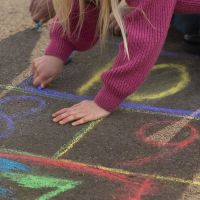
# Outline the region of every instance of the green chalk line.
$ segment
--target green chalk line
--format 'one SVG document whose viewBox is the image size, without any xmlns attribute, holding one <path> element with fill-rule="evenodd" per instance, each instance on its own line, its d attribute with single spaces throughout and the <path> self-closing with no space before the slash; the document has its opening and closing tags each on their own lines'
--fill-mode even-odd
<svg viewBox="0 0 200 200">
<path fill-rule="evenodd" d="M 26 188 L 34 189 L 49 188 L 56 188 L 56 190 L 49 192 L 48 193 L 43 195 L 36 199 L 37 200 L 49 200 L 54 197 L 58 196 L 58 195 L 74 188 L 81 184 L 81 182 L 80 181 L 76 181 L 64 179 L 59 179 L 51 177 L 39 176 L 31 175 L 27 174 L 9 173 L 2 173 L 4 174 L 0 174 L 0 176 L 8 179 L 16 183 L 20 186 Z"/>
<path fill-rule="evenodd" d="M 75 145 L 81 141 L 81 139 L 89 133 L 90 133 L 90 131 L 94 129 L 99 123 L 103 121 L 103 119 L 100 119 L 89 123 L 89 125 L 88 125 L 75 134 L 75 135 L 71 141 L 70 141 L 66 144 L 61 147 L 60 150 L 53 155 L 53 159 L 58 159 L 64 155 L 66 155 Z"/>
</svg>

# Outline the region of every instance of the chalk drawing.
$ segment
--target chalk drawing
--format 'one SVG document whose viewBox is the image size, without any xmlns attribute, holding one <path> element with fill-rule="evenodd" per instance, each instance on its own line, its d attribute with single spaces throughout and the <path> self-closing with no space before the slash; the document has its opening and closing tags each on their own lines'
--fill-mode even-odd
<svg viewBox="0 0 200 200">
<path fill-rule="evenodd" d="M 121 187 L 121 186 L 117 189 L 116 189 L 114 194 L 112 194 L 113 199 L 126 200 L 142 200 L 143 197 L 153 195 L 155 192 L 157 188 L 155 183 L 154 182 L 151 178 L 135 177 L 134 180 L 136 181 L 132 184 L 124 184 L 124 187 Z"/>
<path fill-rule="evenodd" d="M 84 163 L 81 163 L 69 160 L 56 160 L 42 156 L 34 155 L 30 155 L 29 153 L 23 152 L 19 152 L 7 149 L 5 150 L 0 149 L 0 157 L 15 160 L 26 163 L 31 164 L 38 165 L 46 167 L 51 167 L 69 170 L 83 174 L 81 173 L 83 173 L 87 174 L 104 178 L 113 181 L 118 181 L 124 183 L 131 183 L 132 179 L 128 177 L 143 177 L 152 178 L 165 182 L 171 182 L 175 183 L 188 184 L 200 186 L 200 181 L 194 181 L 189 179 L 185 179 L 177 177 L 167 176 L 163 176 L 156 174 L 151 174 L 136 172 L 131 172 L 126 170 L 120 169 L 110 168 L 102 166 L 96 165 L 92 165 Z"/>
<path fill-rule="evenodd" d="M 0 173 L 7 172 L 16 171 L 25 172 L 29 172 L 32 170 L 27 166 L 18 162 L 6 159 L 0 158 Z"/>
<path fill-rule="evenodd" d="M 20 111 L 20 113 L 14 113 L 10 116 L 13 120 L 14 119 L 21 117 L 25 117 L 29 115 L 34 114 L 41 111 L 46 107 L 46 103 L 42 98 L 34 96 L 27 96 L 23 95 L 21 96 L 9 96 L 5 97 L 2 99 L 0 99 L 0 108 L 6 104 L 7 104 L 14 101 L 14 102 L 21 101 L 30 101 L 35 102 L 39 105 L 38 106 L 34 108 L 30 108 L 30 110 L 24 111 Z"/>
<path fill-rule="evenodd" d="M 63 179 L 51 178 L 53 177 L 40 176 L 25 174 L 11 172 L 7 172 L 2 174 L 0 172 L 0 177 L 2 177 L 11 181 L 17 184 L 21 187 L 32 189 L 56 188 L 56 190 L 55 190 L 43 195 L 36 199 L 37 200 L 48 200 L 76 187 L 82 183 L 81 181 L 76 181 Z M 126 200 L 128 200 L 131 196 L 131 199 L 140 200 L 142 196 L 144 196 L 148 194 L 152 194 L 152 189 L 151 185 L 154 183 L 148 178 L 143 181 L 140 179 L 145 179 L 143 178 L 138 178 L 128 182 L 130 183 L 125 183 L 122 188 L 123 188 L 124 194 L 123 196 L 125 197 L 127 196 Z M 119 200 L 122 200 L 120 196 Z"/>
<path fill-rule="evenodd" d="M 6 200 L 16 200 L 13 196 L 15 195 L 12 193 L 13 192 L 8 189 L 1 187 L 0 188 L 0 196 L 1 200 L 2 198 Z"/>
<path fill-rule="evenodd" d="M 86 127 L 82 129 L 78 132 L 77 132 L 72 140 L 65 145 L 63 145 L 60 149 L 59 151 L 54 154 L 53 158 L 57 159 L 60 158 L 65 155 L 65 157 L 67 153 L 73 148 L 74 148 L 75 145 L 80 142 L 81 138 L 82 140 L 84 136 L 85 136 L 92 130 L 101 122 L 102 122 L 103 119 L 102 119 L 89 123 L 90 124 L 86 126 Z"/>
<path fill-rule="evenodd" d="M 81 184 L 81 182 L 77 181 L 63 179 L 59 179 L 51 177 L 39 176 L 26 174 L 12 173 L 2 173 L 4 174 L 0 174 L 0 176 L 10 180 L 16 183 L 20 186 L 26 188 L 34 189 L 49 188 L 54 188 L 54 190 L 48 193 L 43 195 L 36 199 L 37 200 L 48 200 L 76 187 L 77 186 Z"/>
<path fill-rule="evenodd" d="M 59 195 L 60 194 L 74 188 L 80 184 L 82 183 L 79 181 L 75 181 L 50 177 L 43 176 L 39 176 L 27 174 L 24 173 L 29 173 L 31 172 L 31 168 L 24 164 L 15 161 L 2 158 L 0 158 L 0 175 L 1 179 L 2 177 L 10 180 L 18 184 L 19 186 L 32 189 L 51 188 L 56 188 L 56 190 L 50 192 L 41 196 L 41 197 L 37 198 L 37 200 L 47 200 Z M 0 188 L 0 195 L 1 197 L 11 193 L 8 189 Z"/>
<path fill-rule="evenodd" d="M 164 89 L 164 91 L 159 91 L 155 93 L 145 94 L 140 94 L 140 92 L 136 92 L 132 95 L 127 98 L 128 100 L 133 101 L 138 101 L 149 100 L 158 99 L 173 95 L 182 90 L 188 85 L 190 81 L 190 77 L 188 71 L 187 73 L 186 67 L 182 65 L 176 64 L 170 63 L 172 64 L 161 64 L 155 65 L 155 66 L 152 71 L 163 69 L 176 69 L 179 74 L 180 78 L 181 79 L 177 82 L 179 83 L 174 83 L 174 85 L 169 88 Z M 113 62 L 110 62 L 100 70 L 94 74 L 93 74 L 91 79 L 90 79 L 84 84 L 79 88 L 78 88 L 76 92 L 80 95 L 82 95 L 86 93 L 89 89 L 91 89 L 94 84 L 100 81 L 100 75 L 105 71 L 111 67 L 112 63 Z"/>
<path fill-rule="evenodd" d="M 27 165 L 14 161 L 6 159 L 0 158 L 0 178 L 2 173 L 14 172 L 18 171 L 16 172 L 30 172 L 31 170 Z M 13 192 L 8 189 L 0 187 L 0 197 L 3 198 L 7 199 L 8 200 L 13 200 L 16 199 L 12 196 L 14 196 Z"/>
<path fill-rule="evenodd" d="M 61 100 L 61 99 L 65 100 L 76 101 L 74 102 L 85 100 L 90 100 L 94 98 L 90 96 L 80 96 L 65 92 L 59 92 L 55 90 L 49 89 L 39 90 L 36 88 L 31 86 L 27 86 L 22 88 L 18 87 L 14 87 L 9 85 L 4 85 L 0 84 L 0 88 L 2 88 L 6 90 L 7 88 L 11 91 L 16 91 L 31 94 L 36 94 L 42 96 L 53 98 Z M 185 116 L 191 118 L 191 116 L 194 111 L 190 110 L 178 109 L 169 108 L 153 106 L 149 105 L 142 104 L 130 102 L 124 102 L 119 105 L 119 108 L 132 111 L 140 112 L 149 112 L 153 114 L 153 113 L 170 115 L 173 116 L 181 116 L 179 117 Z M 200 119 L 200 113 L 194 117 L 192 118 L 195 119 Z"/>
<path fill-rule="evenodd" d="M 33 96 L 27 96 L 23 95 L 21 96 L 8 96 L 1 99 L 0 100 L 0 109 L 7 104 L 13 101 L 30 101 L 35 102 L 39 105 L 37 107 L 33 107 L 28 110 L 19 112 L 17 112 L 10 114 L 10 115 L 0 111 L 0 120 L 2 120 L 6 125 L 6 130 L 0 132 L 0 139 L 3 138 L 5 138 L 14 133 L 15 128 L 14 124 L 14 120 L 34 114 L 41 111 L 46 108 L 46 103 L 42 98 Z"/>
<path fill-rule="evenodd" d="M 89 80 L 79 88 L 76 90 L 77 94 L 82 95 L 87 92 L 87 91 L 93 87 L 93 85 L 100 81 L 100 75 L 105 71 L 109 69 L 112 65 L 113 61 L 111 61 L 102 68 L 92 75 L 92 78 Z"/>
<path fill-rule="evenodd" d="M 1 112 L 0 113 L 0 120 L 6 123 L 6 130 L 0 132 L 0 139 L 3 138 L 8 137 L 10 135 L 14 133 L 15 128 L 14 123 L 10 117 L 9 117 L 5 114 Z"/>
<path fill-rule="evenodd" d="M 162 125 L 174 123 L 174 121 L 152 121 L 154 122 L 145 123 L 137 132 L 136 130 L 136 135 L 141 141 L 145 143 L 159 148 L 162 147 L 168 147 L 172 149 L 169 149 L 162 151 L 150 156 L 148 156 L 134 160 L 131 160 L 123 162 L 122 165 L 120 162 L 120 166 L 141 166 L 145 164 L 151 163 L 152 161 L 156 161 L 165 157 L 170 156 L 183 150 L 190 145 L 196 141 L 199 137 L 199 133 L 197 129 L 190 125 L 185 125 L 184 129 L 185 128 L 188 129 L 190 132 L 188 138 L 185 139 L 179 142 L 162 142 L 150 139 L 152 138 L 145 135 L 146 131 L 153 127 L 158 125 Z M 181 134 L 181 133 L 182 132 L 178 133 Z"/>
<path fill-rule="evenodd" d="M 192 121 L 192 118 L 187 118 L 183 117 L 182 119 L 173 123 L 172 123 L 168 126 L 167 126 L 160 130 L 154 133 L 149 137 L 148 138 L 152 140 L 157 141 L 163 142 L 163 144 L 168 142 L 173 138 L 187 125 Z M 192 113 L 191 117 L 193 117 L 200 113 L 200 109 L 198 109 L 193 113 Z"/>
<path fill-rule="evenodd" d="M 169 88 L 167 88 L 163 91 L 159 91 L 154 93 L 146 94 L 140 94 L 140 92 L 137 92 L 128 98 L 128 100 L 133 101 L 139 101 L 148 100 L 159 99 L 174 95 L 175 94 L 181 91 L 189 85 L 190 79 L 189 73 L 187 71 L 185 66 L 176 64 L 158 64 L 160 65 L 155 65 L 155 66 L 152 71 L 163 69 L 176 69 L 179 74 L 179 81 Z M 169 79 L 168 81 L 170 81 Z"/>
<path fill-rule="evenodd" d="M 7 153 L 0 153 L 0 156 L 7 158 L 11 158 L 25 162 L 42 165 L 67 169 L 72 171 L 88 173 L 88 174 L 103 177 L 113 181 L 123 182 L 125 186 L 123 187 L 128 190 L 128 186 L 133 185 L 134 181 L 126 175 L 143 176 L 145 179 L 137 190 L 133 195 L 130 190 L 128 194 L 131 200 L 141 200 L 144 195 L 152 194 L 152 189 L 151 185 L 153 184 L 152 178 L 159 180 L 165 180 L 182 183 L 193 183 L 199 185 L 199 182 L 193 182 L 190 180 L 180 179 L 172 177 L 163 177 L 163 176 L 129 172 L 124 170 L 108 168 L 101 166 L 90 165 L 66 160 L 56 160 L 42 157 L 37 157 L 33 155 L 26 155 L 20 154 L 20 156 Z M 70 180 L 59 179 L 51 177 L 31 175 L 11 172 L 10 173 L 8 168 L 8 172 L 4 172 L 1 176 L 17 184 L 22 187 L 33 189 L 50 188 L 55 188 L 57 189 L 41 196 L 36 200 L 48 200 L 59 195 L 60 194 L 74 188 L 82 182 Z M 5 89 L 14 90 L 38 94 L 42 96 L 47 96 L 61 99 L 66 98 L 69 100 L 76 100 L 91 99 L 92 97 L 74 95 L 67 93 L 62 93 L 49 89 L 45 89 L 44 91 L 40 91 L 36 88 L 26 85 L 18 87 L 0 85 Z M 161 153 L 150 158 L 143 158 L 143 163 L 138 160 L 136 162 L 144 164 L 150 162 L 147 160 L 156 160 L 177 152 L 188 146 L 197 138 L 196 133 L 191 131 L 190 138 L 178 143 L 168 143 L 164 145 L 175 148 L 167 152 L 169 153 L 163 154 Z M 102 120 L 90 123 L 90 125 L 78 132 L 70 142 L 65 145 L 55 154 L 53 158 L 57 159 L 65 155 L 90 131 Z M 176 86 L 158 94 L 151 94 L 151 96 L 146 96 L 147 99 L 163 98 L 168 95 L 172 95 L 185 88 L 189 82 L 189 76 L 181 74 L 181 80 L 186 80 L 179 83 Z M 41 103 L 41 101 L 36 100 L 39 106 L 30 110 L 18 113 L 13 113 L 7 117 L 3 112 L 1 117 L 6 119 L 8 124 L 12 123 L 11 129 L 14 129 L 12 120 L 21 117 L 27 116 L 31 114 L 36 113 L 44 109 L 45 105 L 45 102 Z M 145 136 L 138 135 L 142 141 L 159 147 L 160 146 L 159 142 L 156 142 L 149 139 Z M 88 83 L 87 87 L 90 87 L 98 81 L 97 78 L 101 72 L 100 70 Z M 0 106 L 17 99 L 7 97 L 0 102 Z M 167 109 L 173 112 L 174 110 L 180 114 L 186 113 L 188 115 L 194 111 L 183 110 Z M 138 98 L 140 102 L 145 95 L 137 95 L 133 98 Z M 164 68 L 169 65 L 161 65 L 157 69 Z M 31 100 L 31 98 L 21 98 L 20 100 Z M 143 105 L 133 104 L 132 105 L 138 105 L 138 107 L 143 109 Z M 84 87 L 79 91 L 84 93 Z M 131 105 L 126 103 L 125 104 L 121 104 L 123 109 L 123 105 Z M 194 127 L 188 125 L 189 129 Z M 126 195 L 124 199 L 128 200 Z M 123 199 L 122 196 L 118 199 Z M 198 115 L 194 117 L 200 117 Z"/>
</svg>

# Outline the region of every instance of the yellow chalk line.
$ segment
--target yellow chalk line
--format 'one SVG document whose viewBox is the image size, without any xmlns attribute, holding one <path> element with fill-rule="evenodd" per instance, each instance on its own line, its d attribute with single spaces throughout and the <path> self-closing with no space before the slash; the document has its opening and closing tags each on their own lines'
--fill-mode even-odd
<svg viewBox="0 0 200 200">
<path fill-rule="evenodd" d="M 151 136 L 150 135 L 149 139 L 152 140 L 165 143 L 165 144 L 167 143 L 175 137 L 178 132 L 179 132 L 187 125 L 192 121 L 192 118 L 196 116 L 200 111 L 200 109 L 197 109 L 196 111 L 192 113 L 189 119 L 185 118 L 185 117 L 182 119 L 178 121 L 173 124 L 168 126 L 161 130 L 155 133 Z M 194 195 L 197 193 L 196 188 L 193 188 L 195 184 L 196 185 L 200 185 L 200 182 L 195 180 L 198 179 L 199 173 L 196 173 L 196 175 L 194 175 L 193 180 L 186 180 L 178 178 L 172 178 L 166 177 L 163 179 L 163 177 L 161 176 L 151 177 L 153 178 L 160 179 L 158 180 L 166 180 L 166 178 L 170 181 L 185 183 L 189 184 L 188 188 L 187 189 L 182 195 L 183 198 L 186 194 L 186 196 L 189 194 L 193 196 Z M 194 189 L 194 194 L 192 192 Z"/>
<path fill-rule="evenodd" d="M 18 85 L 24 80 L 31 76 L 32 73 L 31 66 L 30 66 L 27 68 L 21 73 L 13 79 L 10 85 L 12 87 L 8 87 L 0 93 L 0 98 L 1 98 L 3 97 L 11 91 L 12 91 L 14 86 L 15 87 Z"/>
<path fill-rule="evenodd" d="M 195 181 L 186 179 L 171 177 L 167 177 L 158 175 L 154 175 L 139 173 L 135 173 L 119 169 L 108 168 L 100 166 L 95 166 L 101 169 L 103 169 L 114 172 L 119 173 L 126 175 L 133 175 L 133 176 L 137 175 L 154 178 L 158 180 L 169 181 L 187 184 L 198 185 L 200 185 L 200 181 Z M 89 125 L 85 130 L 85 132 L 83 131 L 82 135 L 79 136 L 75 138 L 71 141 L 71 145 L 70 143 L 67 144 L 67 148 L 64 151 L 57 155 L 58 158 L 65 154 L 66 153 L 73 148 L 73 146 L 79 142 L 88 132 L 89 131 L 94 128 L 93 125 Z M 12 86 L 16 86 L 31 75 L 31 67 L 29 67 L 25 70 L 19 75 L 14 79 L 12 80 L 11 84 Z M 99 80 L 98 79 L 97 77 L 102 73 L 102 70 L 101 69 L 94 77 L 94 79 L 87 85 L 92 85 Z M 10 90 L 8 89 L 5 90 L 0 93 L 0 98 L 1 98 L 7 94 L 12 88 Z M 181 119 L 181 124 L 185 126 L 186 121 L 188 124 L 189 122 L 189 120 L 187 119 L 184 124 L 184 118 L 182 121 Z M 84 87 L 81 87 L 79 91 L 84 93 L 87 89 L 84 89 Z M 109 67 L 111 64 L 110 62 L 105 68 L 105 69 Z M 62 149 L 63 148 L 59 149 L 62 150 Z M 57 154 L 59 152 L 58 150 Z"/>
<path fill-rule="evenodd" d="M 131 176 L 139 176 L 153 178 L 157 180 L 173 182 L 180 183 L 188 184 L 199 185 L 200 187 L 200 181 L 195 181 L 187 179 L 180 178 L 174 177 L 170 177 L 158 175 L 152 174 L 153 175 L 149 174 L 136 172 L 132 172 L 120 169 L 108 168 L 109 167 L 97 166 L 99 165 L 95 166 L 94 167 L 115 173 Z"/>
<path fill-rule="evenodd" d="M 73 149 L 76 144 L 77 144 L 89 133 L 101 122 L 104 120 L 102 119 L 89 123 L 89 125 L 88 126 L 82 129 L 78 132 L 76 133 L 74 137 L 71 141 L 64 145 L 54 154 L 52 158 L 57 159 L 61 158 L 62 156 L 67 154 L 69 151 Z"/>
<path fill-rule="evenodd" d="M 169 96 L 173 95 L 182 90 L 188 85 L 190 81 L 190 77 L 188 72 L 187 71 L 185 66 L 177 64 L 172 64 L 172 63 L 170 64 L 163 64 L 155 65 L 155 66 L 152 71 L 154 71 L 160 69 L 176 69 L 179 73 L 180 71 L 180 81 L 175 85 L 168 89 L 163 90 L 165 91 L 149 94 L 139 94 L 139 92 L 137 92 L 129 97 L 128 96 L 128 100 L 134 101 L 151 100 L 156 99 L 160 99 Z"/>
<path fill-rule="evenodd" d="M 183 193 L 182 194 L 180 198 L 178 199 L 181 200 L 199 200 L 199 196 L 200 188 L 196 186 L 195 185 L 190 183 Z M 193 179 L 194 180 L 196 179 L 197 181 L 200 175 L 200 170 L 198 170 L 198 171 Z"/>
<path fill-rule="evenodd" d="M 151 174 L 136 172 L 131 172 L 126 170 L 113 168 L 106 167 L 98 165 L 91 165 L 86 163 L 82 163 L 66 159 L 62 161 L 70 161 L 75 163 L 80 164 L 84 166 L 96 168 L 104 170 L 110 172 L 118 174 L 120 174 L 128 176 L 137 176 L 153 178 L 157 180 L 170 182 L 177 183 L 190 184 L 200 186 L 200 181 L 195 181 L 188 179 L 180 178 L 176 177 L 164 176 L 155 174 Z M 14 150 L 2 148 L 0 148 L 0 152 L 10 153 L 14 153 L 22 155 L 26 155 L 35 156 L 42 158 L 49 158 L 44 156 L 34 154 L 30 154 L 25 152 Z"/>
<path fill-rule="evenodd" d="M 150 111 L 139 110 L 135 109 L 134 111 L 134 109 L 124 108 L 119 108 L 119 110 L 124 111 L 130 113 L 134 112 L 148 114 L 154 115 L 158 114 L 156 115 L 161 115 L 169 117 L 173 117 L 182 118 L 184 117 L 185 119 L 198 120 L 196 121 L 200 120 L 200 118 L 195 118 L 195 115 L 194 117 L 188 116 L 176 115 L 178 114 L 165 113 Z"/>
<path fill-rule="evenodd" d="M 186 119 L 197 120 L 197 121 L 200 120 L 200 118 L 192 117 L 188 115 L 188 116 L 174 114 L 170 113 L 166 113 L 151 111 L 137 110 L 139 109 L 134 108 L 128 109 L 130 108 L 118 108 L 119 110 L 131 113 L 133 112 L 149 114 L 155 114 L 167 116 L 172 117 L 184 118 L 183 117 Z M 12 91 L 17 91 L 25 93 L 32 93 L 31 91 L 27 91 L 20 87 L 18 87 L 10 85 L 1 85 L 0 83 L 0 88 L 3 88 L 6 92 L 7 90 Z M 44 94 L 39 94 L 39 95 L 47 97 L 46 96 L 45 94 L 43 95 Z M 51 97 L 49 98 L 53 98 L 55 97 Z"/>
<path fill-rule="evenodd" d="M 76 92 L 78 92 L 76 93 L 82 95 L 86 92 L 96 83 L 99 82 L 100 78 L 100 75 L 109 68 L 110 68 L 113 62 L 112 60 L 111 62 L 110 62 L 103 67 L 103 68 L 99 70 L 95 73 L 92 76 L 92 78 L 79 88 L 78 88 Z"/>
<path fill-rule="evenodd" d="M 167 68 L 172 69 L 176 69 L 179 73 L 180 71 L 180 81 L 174 86 L 161 92 L 149 94 L 150 95 L 144 94 L 140 94 L 137 92 L 127 98 L 128 100 L 133 101 L 137 101 L 150 100 L 163 98 L 177 93 L 178 92 L 182 90 L 188 85 L 190 81 L 190 77 L 188 71 L 187 73 L 186 67 L 182 65 L 176 64 L 170 63 L 172 64 L 159 64 L 154 66 L 153 71 L 160 69 L 164 69 Z M 83 85 L 79 88 L 77 89 L 76 93 L 80 95 L 82 95 L 88 91 L 94 84 L 100 81 L 100 76 L 102 73 L 110 68 L 113 62 L 114 61 L 111 61 L 101 69 L 97 71 L 97 72 L 93 74 L 91 79 L 90 79 Z"/>
</svg>

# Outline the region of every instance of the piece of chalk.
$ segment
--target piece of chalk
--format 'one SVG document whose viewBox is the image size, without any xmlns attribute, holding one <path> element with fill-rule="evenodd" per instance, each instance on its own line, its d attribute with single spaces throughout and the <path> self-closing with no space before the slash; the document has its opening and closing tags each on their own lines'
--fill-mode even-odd
<svg viewBox="0 0 200 200">
<path fill-rule="evenodd" d="M 41 25 L 40 21 L 36 21 L 38 22 L 35 22 L 35 28 L 39 31 L 37 32 L 42 32 L 43 31 L 42 24 Z"/>
<path fill-rule="evenodd" d="M 35 26 L 37 29 L 41 28 L 41 24 L 40 21 L 36 21 L 35 24 Z"/>
<path fill-rule="evenodd" d="M 36 89 L 41 90 L 45 88 L 42 86 L 38 86 L 38 88 Z"/>
</svg>

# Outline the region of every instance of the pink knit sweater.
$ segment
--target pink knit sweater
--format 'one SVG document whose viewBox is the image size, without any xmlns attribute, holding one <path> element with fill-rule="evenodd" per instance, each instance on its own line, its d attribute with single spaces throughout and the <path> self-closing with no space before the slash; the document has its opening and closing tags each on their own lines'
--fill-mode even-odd
<svg viewBox="0 0 200 200">
<path fill-rule="evenodd" d="M 200 14 L 200 0 L 126 0 L 129 5 L 137 8 L 130 13 L 125 18 L 125 24 L 127 36 L 130 57 L 129 61 L 125 54 L 123 41 L 120 45 L 118 54 L 112 67 L 110 70 L 102 74 L 103 86 L 97 94 L 94 101 L 101 107 L 108 111 L 113 111 L 126 97 L 134 92 L 144 81 L 157 59 L 165 41 L 173 13 L 193 13 Z M 96 25 L 98 17 L 98 10 L 96 9 L 94 4 L 87 4 L 85 19 L 79 38 L 76 38 L 76 33 L 71 35 L 70 37 L 62 36 L 62 28 L 59 22 L 51 26 L 50 33 L 50 40 L 47 48 L 45 54 L 55 56 L 65 61 L 73 50 L 84 51 L 92 47 L 96 42 L 98 38 L 95 35 Z M 70 17 L 71 23 L 71 30 L 73 30 L 77 23 L 78 17 L 78 7 L 75 5 Z M 147 18 L 144 17 L 141 11 L 145 13 Z M 147 19 L 148 17 L 150 24 Z"/>
</svg>

